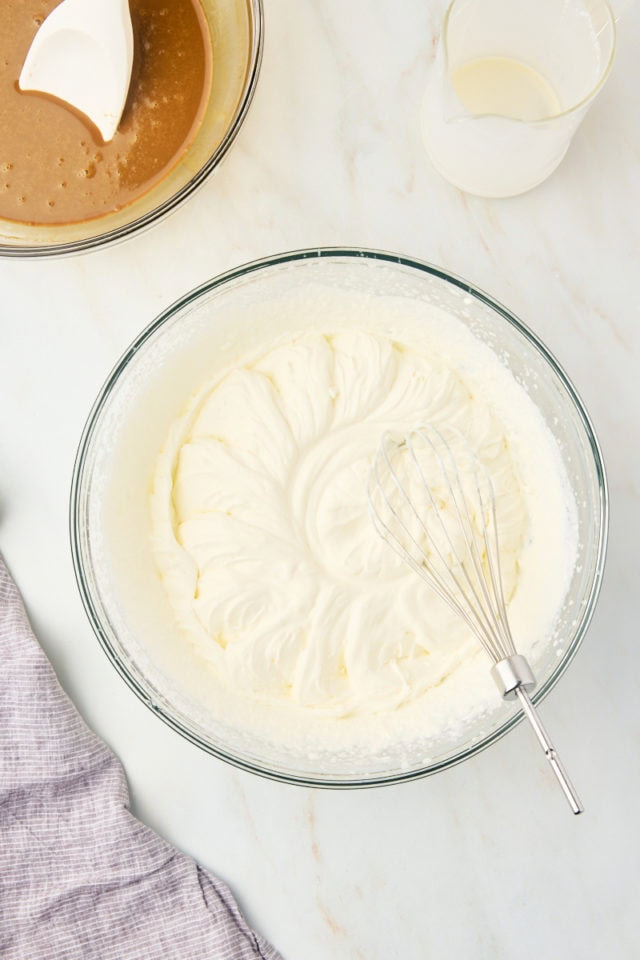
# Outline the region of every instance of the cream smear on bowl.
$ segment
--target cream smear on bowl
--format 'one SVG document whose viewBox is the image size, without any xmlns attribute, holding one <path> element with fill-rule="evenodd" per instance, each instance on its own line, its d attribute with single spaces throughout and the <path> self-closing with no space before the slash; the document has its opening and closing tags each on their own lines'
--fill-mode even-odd
<svg viewBox="0 0 640 960">
<path fill-rule="evenodd" d="M 366 478 L 383 430 L 411 428 L 425 422 L 452 425 L 462 432 L 490 473 L 495 487 L 506 595 L 516 646 L 533 661 L 552 642 L 554 623 L 570 582 L 577 551 L 575 504 L 556 443 L 534 402 L 494 351 L 451 314 L 423 301 L 317 291 L 264 311 L 246 341 L 211 363 L 169 428 L 156 464 L 150 500 L 150 541 L 162 587 L 176 630 L 164 671 L 189 660 L 198 676 L 198 697 L 237 728 L 296 750 L 372 751 L 441 737 L 497 708 L 498 694 L 489 675 L 489 661 L 466 627 L 375 534 L 367 511 Z"/>
</svg>

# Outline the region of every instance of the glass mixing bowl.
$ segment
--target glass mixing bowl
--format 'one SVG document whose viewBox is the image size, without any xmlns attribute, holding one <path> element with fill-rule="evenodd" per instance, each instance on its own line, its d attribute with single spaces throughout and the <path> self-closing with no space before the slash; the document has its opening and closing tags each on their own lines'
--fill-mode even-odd
<svg viewBox="0 0 640 960">
<path fill-rule="evenodd" d="M 181 159 L 161 181 L 134 202 L 101 217 L 76 223 L 42 226 L 0 219 L 0 256 L 29 258 L 72 254 L 92 250 L 125 239 L 150 226 L 172 211 L 196 190 L 216 168 L 231 146 L 243 122 L 254 94 L 261 62 L 263 45 L 263 19 L 262 0 L 233 0 L 223 3 L 218 0 L 200 0 L 210 29 L 213 67 L 211 93 L 201 124 L 193 141 Z"/>
<path fill-rule="evenodd" d="M 165 722 L 199 747 L 244 769 L 286 781 L 316 786 L 351 787 L 391 783 L 436 773 L 477 753 L 512 729 L 522 717 L 496 695 L 496 709 L 428 743 L 395 744 L 368 751 L 300 751 L 241 728 L 217 701 L 212 712 L 202 668 L 188 663 L 175 672 L 176 631 L 154 565 L 149 539 L 149 495 L 156 459 L 168 429 L 200 382 L 204 382 L 213 356 L 217 362 L 233 355 L 234 343 L 258 336 L 261 311 L 267 303 L 272 317 L 281 315 L 275 308 L 303 292 L 313 312 L 313 291 L 321 287 L 348 301 L 353 296 L 406 298 L 445 309 L 493 348 L 534 401 L 556 441 L 575 498 L 579 534 L 578 559 L 552 637 L 534 664 L 539 684 L 533 700 L 541 700 L 559 679 L 578 649 L 593 613 L 604 565 L 608 509 L 605 474 L 598 444 L 583 404 L 563 370 L 538 338 L 505 308 L 464 281 L 424 263 L 382 252 L 348 249 L 320 249 L 283 254 L 237 268 L 200 286 L 169 307 L 141 333 L 114 368 L 92 409 L 79 446 L 71 493 L 71 540 L 77 580 L 92 625 L 110 660 L 139 697 Z"/>
</svg>

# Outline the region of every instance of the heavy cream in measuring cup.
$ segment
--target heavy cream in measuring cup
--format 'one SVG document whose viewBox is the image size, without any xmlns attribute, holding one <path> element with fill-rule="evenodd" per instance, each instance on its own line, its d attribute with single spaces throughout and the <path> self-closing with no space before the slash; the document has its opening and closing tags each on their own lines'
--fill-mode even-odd
<svg viewBox="0 0 640 960">
<path fill-rule="evenodd" d="M 504 197 L 524 192 L 544 180 L 562 160 L 573 134 L 610 70 L 615 50 L 615 19 L 606 0 L 471 0 L 454 0 L 446 17 L 435 62 L 430 73 L 422 115 L 424 141 L 433 164 L 444 177 L 467 192 L 490 197 Z"/>
</svg>

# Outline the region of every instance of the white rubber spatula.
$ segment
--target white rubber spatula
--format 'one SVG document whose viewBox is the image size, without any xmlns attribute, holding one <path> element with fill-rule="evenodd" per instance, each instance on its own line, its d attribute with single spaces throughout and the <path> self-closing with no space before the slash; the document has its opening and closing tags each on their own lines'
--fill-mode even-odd
<svg viewBox="0 0 640 960">
<path fill-rule="evenodd" d="M 133 57 L 133 34 L 128 0 L 63 0 L 42 23 L 27 54 L 19 80 L 20 90 L 43 92 L 66 102 L 89 118 L 99 130 L 106 143 L 112 139 L 118 127 L 129 89 Z"/>
</svg>

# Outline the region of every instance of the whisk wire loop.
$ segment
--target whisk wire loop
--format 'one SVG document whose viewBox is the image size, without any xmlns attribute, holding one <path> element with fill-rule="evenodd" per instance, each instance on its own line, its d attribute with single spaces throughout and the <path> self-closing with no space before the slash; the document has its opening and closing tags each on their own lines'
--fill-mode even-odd
<svg viewBox="0 0 640 960">
<path fill-rule="evenodd" d="M 416 454 L 415 443 L 418 438 L 427 444 L 437 459 L 446 487 L 450 492 L 471 567 L 471 572 L 466 561 L 458 553 L 440 515 L 438 519 L 450 545 L 456 566 L 462 573 L 476 603 L 481 611 L 484 629 L 483 635 L 478 637 L 484 645 L 494 662 L 515 652 L 506 621 L 506 611 L 503 617 L 499 602 L 499 597 L 491 559 L 494 553 L 498 556 L 497 529 L 494 521 L 491 527 L 495 544 L 490 543 L 489 524 L 486 520 L 488 509 L 485 505 L 480 482 L 478 461 L 472 454 L 461 434 L 454 432 L 457 445 L 461 447 L 474 479 L 475 493 L 477 497 L 476 512 L 480 516 L 479 533 L 471 515 L 470 498 L 465 496 L 458 463 L 440 430 L 432 426 L 429 431 L 423 430 L 408 435 L 407 439 L 411 460 L 419 474 L 422 485 L 432 503 L 433 496 L 422 467 Z M 490 480 L 486 471 L 483 477 L 488 494 L 491 516 L 495 522 L 495 500 Z M 483 555 L 489 565 L 489 577 L 483 571 Z M 440 450 L 436 447 L 435 438 L 439 443 Z M 479 538 L 484 549 L 480 551 Z"/>
<path fill-rule="evenodd" d="M 371 515 L 378 531 L 414 569 L 467 624 L 483 645 L 494 663 L 515 653 L 508 624 L 500 580 L 499 555 L 493 491 L 486 471 L 483 478 L 486 492 L 482 494 L 479 464 L 461 435 L 451 429 L 452 439 L 461 451 L 473 477 L 475 524 L 471 514 L 470 497 L 465 493 L 458 464 L 448 443 L 439 429 L 429 426 L 398 438 L 388 432 L 384 434 L 370 473 L 369 498 Z M 427 480 L 423 463 L 425 451 L 436 482 Z M 463 536 L 461 549 L 454 541 L 450 526 Z M 444 490 L 444 500 L 433 492 L 438 488 Z M 453 522 L 447 525 L 445 516 Z"/>
<path fill-rule="evenodd" d="M 380 536 L 390 544 L 398 555 L 421 577 L 426 580 L 442 600 L 461 616 L 475 635 L 483 635 L 483 625 L 478 620 L 477 613 L 472 610 L 468 611 L 451 591 L 435 569 L 427 570 L 425 565 L 428 561 L 421 545 L 390 500 L 385 487 L 386 480 L 391 480 L 399 496 L 429 540 L 432 540 L 423 521 L 410 500 L 389 458 L 386 441 L 390 435 L 385 434 L 377 455 L 372 465 L 369 482 L 369 510 L 375 527 Z M 382 504 L 389 515 L 386 520 L 380 508 Z M 386 477 L 381 474 L 381 460 L 386 470 Z M 414 555 L 411 548 L 415 549 L 419 560 Z M 454 574 L 452 574 L 454 581 L 458 585 Z M 439 549 L 435 545 L 435 550 L 439 554 Z"/>
</svg>

